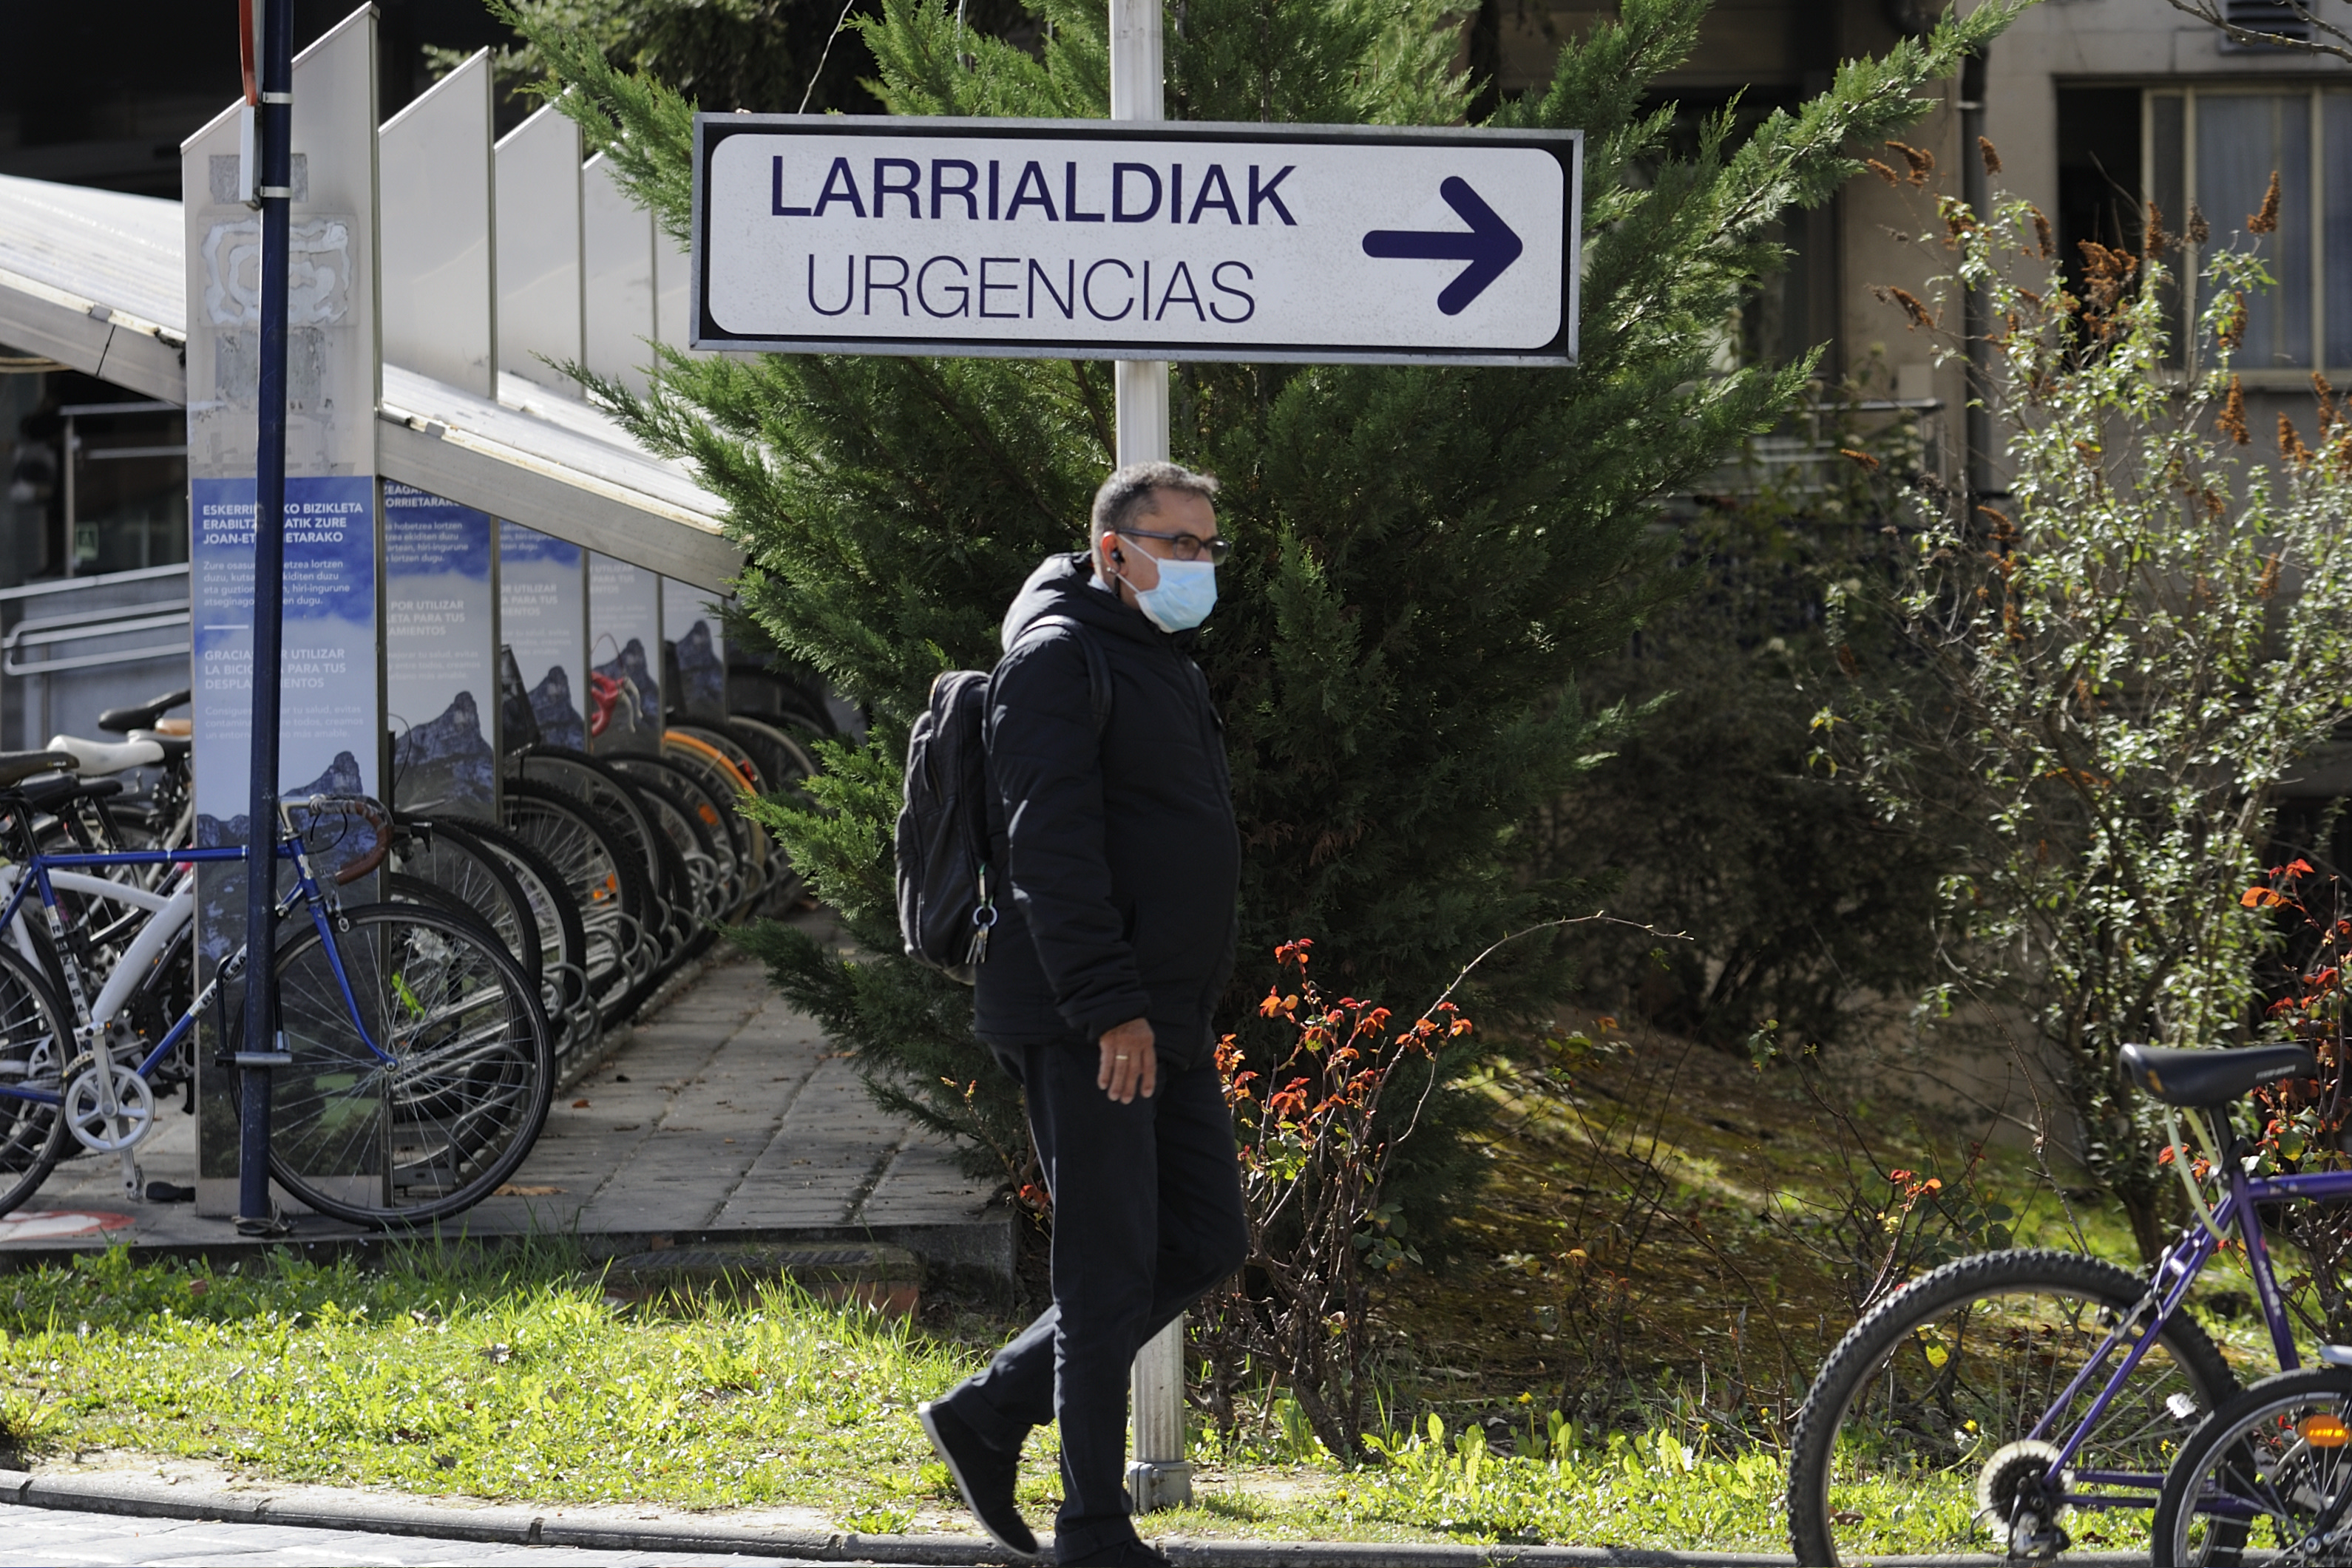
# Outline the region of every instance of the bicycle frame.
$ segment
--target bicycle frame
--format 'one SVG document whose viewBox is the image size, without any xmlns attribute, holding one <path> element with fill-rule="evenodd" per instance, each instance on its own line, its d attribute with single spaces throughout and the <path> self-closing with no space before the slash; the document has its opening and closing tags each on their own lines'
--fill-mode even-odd
<svg viewBox="0 0 2352 1568">
<path fill-rule="evenodd" d="M 2232 1231 L 2238 1235 L 2281 1370 L 2293 1370 L 2301 1364 L 2291 1322 L 2278 1287 L 2257 1211 L 2263 1204 L 2352 1198 L 2352 1170 L 2258 1178 L 2244 1173 L 2241 1146 L 2234 1140 L 2225 1161 L 2228 1193 L 2214 1211 L 2215 1229 L 2193 1223 L 2159 1259 L 2147 1295 L 2118 1323 L 2036 1425 L 2029 1438 L 2057 1445 L 2050 1470 L 2063 1474 L 2158 1336 L 2185 1301 L 2188 1292 Z M 2082 1470 L 2071 1473 L 2063 1501 L 2079 1509 L 2147 1509 L 2163 1485 L 2163 1475 L 2126 1471 Z M 2053 1433 L 2059 1416 L 2087 1390 L 2118 1348 L 2128 1346 L 2088 1409 L 2061 1440 Z"/>
</svg>

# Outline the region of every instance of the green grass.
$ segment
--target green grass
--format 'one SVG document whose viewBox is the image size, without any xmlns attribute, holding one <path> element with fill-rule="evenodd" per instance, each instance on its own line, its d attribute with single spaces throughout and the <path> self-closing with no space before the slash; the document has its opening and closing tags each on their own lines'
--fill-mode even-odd
<svg viewBox="0 0 2352 1568">
<path fill-rule="evenodd" d="M 841 1527 L 884 1532 L 957 1504 L 912 1416 L 913 1405 L 974 1370 L 1003 1324 L 973 1319 L 941 1335 L 775 1286 L 749 1300 L 678 1302 L 663 1311 L 616 1309 L 567 1249 L 551 1243 L 491 1264 L 422 1250 L 382 1270 L 278 1258 L 248 1273 L 165 1262 L 136 1266 L 119 1251 L 0 1279 L 0 1422 L 36 1455 L 117 1451 L 206 1460 L 254 1478 L 576 1504 L 629 1502 L 699 1509 L 769 1504 L 813 1506 Z M 1153 1518 L 1155 1534 L 1610 1541 L 1648 1544 L 1775 1545 L 1778 1458 L 1693 1449 L 1669 1435 L 1561 1439 L 1549 1459 L 1486 1454 L 1482 1438 L 1395 1437 L 1390 1464 L 1345 1475 L 1319 1458 L 1304 1430 L 1287 1430 L 1265 1452 L 1213 1455 L 1199 1505 Z M 1021 1493 L 1042 1524 L 1059 1491 L 1050 1428 L 1029 1444 Z"/>
<path fill-rule="evenodd" d="M 749 1300 L 674 1303 L 669 1311 L 617 1310 L 562 1248 L 546 1245 L 495 1267 L 423 1251 L 383 1270 L 279 1258 L 250 1274 L 166 1263 L 135 1266 L 120 1251 L 0 1280 L 0 1420 L 35 1452 L 117 1450 L 209 1460 L 261 1479 L 576 1504 L 629 1502 L 699 1509 L 769 1504 L 812 1506 L 842 1528 L 889 1532 L 956 1503 L 912 1416 L 912 1405 L 974 1370 L 1002 1324 L 975 1320 L 943 1336 L 775 1286 Z M 1201 1503 L 1152 1520 L 1154 1533 L 1403 1540 L 1438 1538 L 1777 1550 L 1782 1465 L 1769 1450 L 1735 1451 L 1661 1429 L 1636 1436 L 1532 1425 L 1515 1457 L 1488 1452 L 1475 1427 L 1450 1433 L 1436 1423 L 1389 1439 L 1387 1463 L 1343 1474 L 1288 1420 L 1266 1447 L 1211 1459 Z M 1058 1491 L 1050 1429 L 1029 1444 L 1021 1493 L 1033 1516 L 1044 1522 Z"/>
<path fill-rule="evenodd" d="M 497 1270 L 425 1253 L 386 1271 L 279 1259 L 255 1274 L 219 1273 L 166 1263 L 135 1268 L 121 1252 L 0 1280 L 7 1407 L 38 1445 L 196 1457 L 276 1479 L 579 1503 L 655 1500 L 693 1508 L 772 1503 L 812 1505 L 850 1529 L 899 1528 L 920 1502 L 954 1499 L 912 1415 L 913 1406 L 975 1369 L 977 1351 L 855 1308 L 829 1308 L 782 1284 L 740 1302 L 703 1301 L 664 1312 L 618 1310 L 561 1249 L 549 1247 Z M 1032 1443 L 1024 1490 L 1039 1499 L 1053 1491 L 1053 1440 Z"/>
</svg>

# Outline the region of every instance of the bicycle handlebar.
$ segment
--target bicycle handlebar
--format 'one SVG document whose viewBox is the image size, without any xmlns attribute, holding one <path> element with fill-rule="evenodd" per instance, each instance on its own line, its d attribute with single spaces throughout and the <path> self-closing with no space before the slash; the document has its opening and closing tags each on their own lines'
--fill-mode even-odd
<svg viewBox="0 0 2352 1568">
<path fill-rule="evenodd" d="M 279 810 L 289 836 L 293 831 L 289 811 L 294 806 L 314 814 L 340 809 L 365 820 L 373 830 L 373 843 L 368 851 L 339 870 L 331 880 L 338 885 L 348 884 L 375 871 L 388 856 L 393 824 L 389 814 L 374 800 L 366 797 L 331 797 L 320 795 L 294 804 L 280 800 Z"/>
</svg>

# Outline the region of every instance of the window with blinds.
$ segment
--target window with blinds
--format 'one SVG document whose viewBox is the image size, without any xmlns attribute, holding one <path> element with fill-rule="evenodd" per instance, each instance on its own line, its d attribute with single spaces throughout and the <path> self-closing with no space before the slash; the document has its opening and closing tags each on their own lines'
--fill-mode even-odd
<svg viewBox="0 0 2352 1568">
<path fill-rule="evenodd" d="M 2315 86 L 2285 88 L 2192 87 L 2152 90 L 2144 95 L 2144 185 L 2172 235 L 2181 235 L 2194 209 L 2210 226 L 2207 249 L 2222 245 L 2254 252 L 2276 285 L 2250 298 L 2248 326 L 2235 361 L 2243 372 L 2300 382 L 2315 367 L 2336 374 L 2352 370 L 2352 89 Z M 2262 210 L 2273 172 L 2279 179 L 2281 196 L 2274 232 L 2256 235 L 2247 225 Z M 2192 276 L 2205 257 L 2182 252 L 2168 258 L 2180 277 Z M 2211 298 L 2201 283 L 2195 300 L 2200 312 Z"/>
</svg>

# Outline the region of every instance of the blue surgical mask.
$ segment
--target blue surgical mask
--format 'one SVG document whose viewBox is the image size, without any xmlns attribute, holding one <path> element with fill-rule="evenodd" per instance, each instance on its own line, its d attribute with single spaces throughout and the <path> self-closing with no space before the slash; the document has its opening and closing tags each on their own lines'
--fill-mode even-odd
<svg viewBox="0 0 2352 1568">
<path fill-rule="evenodd" d="M 1120 574 L 1135 591 L 1138 608 L 1161 631 L 1171 633 L 1192 629 L 1202 622 L 1216 602 L 1215 565 L 1208 560 L 1188 561 L 1153 558 L 1160 574 L 1156 587 L 1144 591 Z"/>
</svg>

